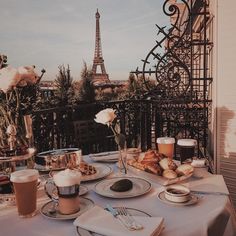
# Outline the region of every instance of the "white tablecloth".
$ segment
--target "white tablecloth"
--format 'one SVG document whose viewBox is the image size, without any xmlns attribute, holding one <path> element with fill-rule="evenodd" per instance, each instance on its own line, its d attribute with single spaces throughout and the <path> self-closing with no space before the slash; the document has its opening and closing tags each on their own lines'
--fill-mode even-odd
<svg viewBox="0 0 236 236">
<path fill-rule="evenodd" d="M 195 205 L 180 207 L 165 204 L 158 199 L 157 194 L 164 188 L 152 179 L 152 190 L 147 194 L 139 197 L 127 199 L 115 199 L 105 198 L 96 194 L 93 190 L 95 182 L 85 183 L 90 190 L 85 197 L 92 199 L 98 205 L 104 207 L 108 204 L 115 206 L 121 205 L 138 209 L 146 212 L 153 216 L 160 216 L 164 217 L 165 228 L 161 234 L 161 236 L 234 236 L 236 235 L 236 229 L 235 216 L 232 205 L 227 195 L 201 195 L 199 202 Z M 4 206 L 0 204 L 0 235 L 5 236 L 21 235 L 30 236 L 70 236 L 77 235 L 76 229 L 73 225 L 73 220 L 62 221 L 48 219 L 40 214 L 28 219 L 23 219 L 18 217 L 16 207 L 12 206 Z M 207 173 L 203 179 L 190 178 L 182 183 L 193 189 L 209 191 L 228 192 L 222 176 L 218 175 L 211 175 Z M 38 195 L 38 209 L 49 200 L 44 193 L 43 187 L 40 187 Z M 117 167 L 113 166 L 115 170 Z M 131 175 L 135 173 L 130 172 Z"/>
</svg>

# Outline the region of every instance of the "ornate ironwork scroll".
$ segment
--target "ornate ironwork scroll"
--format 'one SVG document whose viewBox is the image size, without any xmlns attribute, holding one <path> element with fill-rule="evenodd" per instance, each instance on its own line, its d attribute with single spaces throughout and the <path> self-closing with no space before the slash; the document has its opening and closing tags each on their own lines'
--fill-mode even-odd
<svg viewBox="0 0 236 236">
<path fill-rule="evenodd" d="M 162 27 L 156 24 L 158 30 L 156 43 L 143 61 L 142 69 L 137 68 L 134 72 L 137 76 L 142 76 L 145 82 L 144 83 L 149 92 L 142 97 L 155 101 L 152 106 L 156 113 L 153 122 L 156 123 L 156 136 L 161 135 L 170 135 L 176 137 L 189 137 L 199 139 L 199 147 L 207 147 L 209 116 L 211 108 L 211 97 L 210 90 L 212 81 L 209 62 L 212 45 L 210 38 L 208 26 L 211 19 L 208 9 L 208 4 L 206 0 L 181 0 L 177 1 L 169 0 L 164 0 L 163 9 L 164 14 L 170 18 L 170 27 Z M 147 81 L 151 78 L 156 80 L 156 89 L 149 88 Z"/>
</svg>

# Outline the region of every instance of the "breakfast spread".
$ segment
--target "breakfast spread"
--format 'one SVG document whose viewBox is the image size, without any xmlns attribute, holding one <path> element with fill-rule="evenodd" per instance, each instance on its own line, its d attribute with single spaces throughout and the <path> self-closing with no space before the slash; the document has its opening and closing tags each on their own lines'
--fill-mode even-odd
<svg viewBox="0 0 236 236">
<path fill-rule="evenodd" d="M 149 151 L 145 152 L 143 157 L 141 157 L 137 160 L 131 159 L 133 160 L 127 160 L 129 165 L 141 170 L 160 176 L 162 176 L 168 179 L 174 179 L 180 176 L 183 176 L 188 175 L 192 173 L 194 169 L 190 164 L 183 164 L 179 166 L 178 167 L 171 157 L 169 158 L 163 154 L 159 153 L 154 150 L 147 150 Z"/>
<path fill-rule="evenodd" d="M 96 173 L 97 171 L 95 167 L 87 163 L 83 162 L 81 162 L 78 166 L 78 168 L 82 175 L 92 175 Z"/>
</svg>

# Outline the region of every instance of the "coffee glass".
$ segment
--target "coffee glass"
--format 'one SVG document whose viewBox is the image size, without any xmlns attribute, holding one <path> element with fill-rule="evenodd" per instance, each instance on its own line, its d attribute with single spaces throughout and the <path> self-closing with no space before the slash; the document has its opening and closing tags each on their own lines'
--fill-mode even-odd
<svg viewBox="0 0 236 236">
<path fill-rule="evenodd" d="M 72 214 L 77 212 L 80 210 L 79 189 L 80 184 L 81 180 L 81 173 L 77 170 L 66 169 L 66 170 L 56 173 L 53 177 L 54 182 L 57 188 L 58 200 L 58 204 L 59 210 L 61 214 Z"/>
<path fill-rule="evenodd" d="M 36 215 L 37 211 L 36 207 L 37 191 L 37 187 L 39 175 L 38 171 L 34 169 L 26 169 L 22 170 L 16 171 L 12 173 L 10 179 L 13 184 L 17 207 L 19 216 L 22 217 L 31 217 L 35 215 Z"/>
<path fill-rule="evenodd" d="M 158 149 L 159 153 L 161 153 L 165 155 L 170 158 L 173 158 L 174 153 L 174 149 L 175 139 L 171 137 L 159 137 L 156 142 L 157 142 Z"/>
<path fill-rule="evenodd" d="M 194 139 L 179 139 L 177 142 L 177 144 L 179 148 L 180 159 L 181 163 L 187 160 L 188 159 L 192 159 L 194 157 L 195 153 L 195 146 L 197 145 L 197 141 Z"/>
</svg>

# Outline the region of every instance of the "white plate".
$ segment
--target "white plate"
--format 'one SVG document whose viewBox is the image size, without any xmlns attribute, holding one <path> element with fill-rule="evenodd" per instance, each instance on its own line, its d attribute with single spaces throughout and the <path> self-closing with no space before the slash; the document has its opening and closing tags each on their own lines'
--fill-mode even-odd
<svg viewBox="0 0 236 236">
<path fill-rule="evenodd" d="M 94 164 L 89 164 L 95 167 L 96 169 L 96 173 L 91 175 L 82 175 L 82 178 L 81 182 L 84 182 L 97 180 L 105 177 L 112 173 L 113 170 L 112 167 L 109 166 L 105 164 L 93 163 Z M 50 178 L 51 177 L 57 172 L 59 171 L 51 171 L 49 174 Z"/>
<path fill-rule="evenodd" d="M 95 164 L 90 164 L 96 168 L 96 173 L 92 175 L 83 175 L 82 178 L 82 182 L 84 182 L 96 180 L 103 178 L 107 176 L 112 173 L 113 170 L 112 167 L 109 166 L 104 164 L 94 163 Z"/>
<path fill-rule="evenodd" d="M 41 207 L 40 213 L 47 218 L 51 219 L 60 220 L 67 220 L 74 219 L 85 212 L 89 209 L 94 206 L 94 202 L 91 200 L 87 198 L 84 198 L 80 197 L 80 210 L 77 212 L 73 214 L 68 214 L 70 215 L 61 214 L 58 210 L 54 211 L 56 212 L 50 213 L 50 209 L 52 209 L 54 204 L 56 204 L 52 201 L 48 202 Z"/>
<path fill-rule="evenodd" d="M 108 152 L 105 152 L 93 154 L 89 154 L 89 157 L 95 162 L 96 162 L 113 163 L 118 161 L 119 157 L 119 151 L 112 151 Z"/>
<path fill-rule="evenodd" d="M 174 202 L 170 201 L 165 198 L 165 194 L 163 190 L 162 192 L 159 193 L 157 197 L 158 197 L 158 199 L 164 203 L 177 206 L 187 206 L 192 205 L 197 203 L 199 199 L 196 195 L 191 194 L 190 197 L 190 199 L 186 202 L 180 202 L 182 203 Z"/>
<path fill-rule="evenodd" d="M 147 213 L 143 211 L 137 209 L 131 208 L 126 208 L 131 215 L 134 216 L 145 216 L 150 217 L 152 216 Z M 98 236 L 101 235 L 93 232 L 90 232 L 86 230 L 79 227 L 75 227 L 77 228 L 77 234 L 80 236 L 90 235 L 93 236 Z M 114 208 L 116 208 L 115 206 Z"/>
<path fill-rule="evenodd" d="M 151 183 L 144 179 L 136 177 L 115 177 L 113 178 L 106 179 L 102 181 L 101 181 L 95 185 L 94 190 L 99 195 L 111 198 L 116 198 L 120 199 L 125 198 L 130 198 L 139 196 L 144 194 L 150 191 L 151 187 Z M 124 192 L 116 192 L 111 190 L 110 188 L 115 182 L 125 178 L 130 180 L 131 182 L 132 180 L 133 185 L 132 189 Z"/>
</svg>

